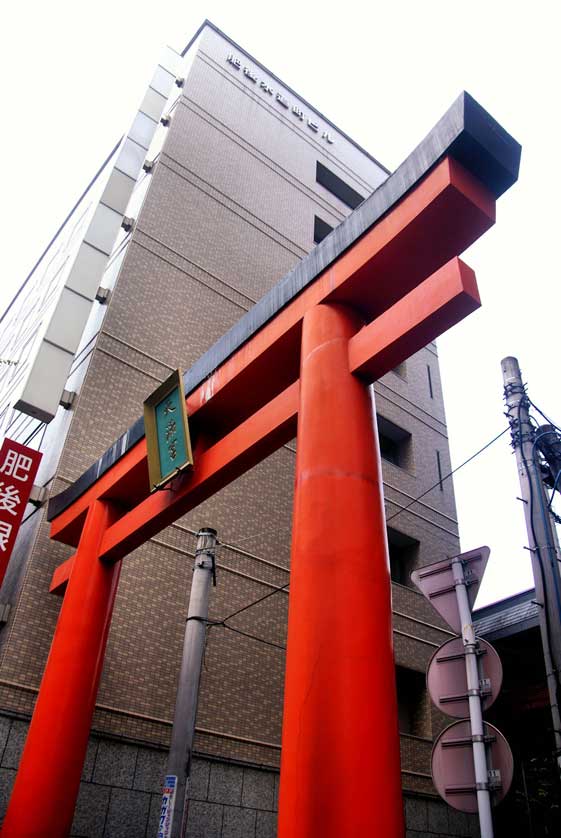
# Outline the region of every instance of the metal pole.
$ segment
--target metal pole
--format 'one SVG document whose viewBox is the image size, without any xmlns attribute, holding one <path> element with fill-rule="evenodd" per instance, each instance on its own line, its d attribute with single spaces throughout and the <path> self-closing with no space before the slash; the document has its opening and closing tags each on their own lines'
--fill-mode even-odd
<svg viewBox="0 0 561 838">
<path fill-rule="evenodd" d="M 478 646 L 475 636 L 462 559 L 456 558 L 451 562 L 462 629 L 462 638 L 464 647 L 471 732 L 481 838 L 493 838 L 493 830 L 485 740 L 480 693 L 479 674 L 477 659 Z"/>
<path fill-rule="evenodd" d="M 180 673 L 176 699 L 173 727 L 158 830 L 158 838 L 184 838 L 187 824 L 189 783 L 201 669 L 204 652 L 211 580 L 215 582 L 215 549 L 217 541 L 216 530 L 209 528 L 199 529 L 196 551 Z"/>
<path fill-rule="evenodd" d="M 544 486 L 534 458 L 535 433 L 529 418 L 529 406 L 517 359 L 513 357 L 506 357 L 501 363 L 503 373 L 504 393 L 511 430 L 512 444 L 516 457 L 521 492 L 527 529 L 537 601 L 539 605 L 539 618 L 546 675 L 551 707 L 557 764 L 561 772 L 561 721 L 559 707 L 561 660 L 561 643 L 560 602 L 561 586 L 556 538 L 547 509 L 547 502 Z"/>
</svg>

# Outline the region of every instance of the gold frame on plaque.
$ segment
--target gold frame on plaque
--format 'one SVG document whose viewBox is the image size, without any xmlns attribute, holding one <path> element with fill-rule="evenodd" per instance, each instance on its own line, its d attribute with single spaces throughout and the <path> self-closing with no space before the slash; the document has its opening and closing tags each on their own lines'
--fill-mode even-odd
<svg viewBox="0 0 561 838">
<path fill-rule="evenodd" d="M 181 371 L 177 368 L 144 402 L 144 419 L 150 487 L 151 492 L 160 488 L 179 473 L 188 467 L 193 465 L 193 459 L 183 383 L 183 377 Z M 181 424 L 187 460 L 174 471 L 162 477 L 160 455 L 156 421 L 156 408 L 166 397 L 176 389 L 179 389 L 179 398 L 181 413 Z"/>
</svg>

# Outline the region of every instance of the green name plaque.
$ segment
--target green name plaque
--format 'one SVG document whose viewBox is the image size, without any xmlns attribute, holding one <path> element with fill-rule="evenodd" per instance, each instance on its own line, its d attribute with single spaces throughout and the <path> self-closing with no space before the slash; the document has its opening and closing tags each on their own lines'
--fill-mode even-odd
<svg viewBox="0 0 561 838">
<path fill-rule="evenodd" d="M 193 461 L 181 370 L 176 370 L 144 401 L 144 417 L 150 485 L 151 491 L 159 489 L 175 476 L 186 468 L 193 465 Z"/>
</svg>

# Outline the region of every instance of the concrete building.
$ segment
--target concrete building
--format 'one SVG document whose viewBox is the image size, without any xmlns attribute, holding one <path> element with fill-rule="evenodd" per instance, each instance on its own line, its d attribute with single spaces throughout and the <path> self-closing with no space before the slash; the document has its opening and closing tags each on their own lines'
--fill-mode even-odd
<svg viewBox="0 0 561 838">
<path fill-rule="evenodd" d="M 6 805 L 60 606 L 60 599 L 48 592 L 53 572 L 71 551 L 49 540 L 44 501 L 70 486 L 141 414 L 143 401 L 174 368 L 187 369 L 265 293 L 387 177 L 387 169 L 244 50 L 207 21 L 181 56 L 167 52 L 127 136 L 112 154 L 3 318 L 0 355 L 19 364 L 1 367 L 1 433 L 44 450 L 36 507 L 29 507 L 0 597 L 5 622 L 0 632 L 0 803 Z M 218 627 L 209 630 L 199 707 L 190 821 L 190 836 L 274 836 L 277 799 L 289 563 L 294 444 L 290 444 L 126 558 L 123 568 L 73 834 L 77 836 L 155 836 L 187 606 L 196 530 L 206 524 L 219 530 L 218 585 L 212 592 L 211 617 L 219 620 L 271 591 L 272 595 L 231 622 L 249 637 Z M 449 809 L 437 799 L 430 777 L 432 739 L 447 722 L 432 706 L 425 689 L 425 668 L 434 650 L 451 634 L 408 580 L 411 569 L 459 551 L 458 533 L 450 463 L 436 345 L 431 344 L 375 384 L 393 582 L 394 633 L 406 816 L 410 836 L 476 836 L 475 820 Z M 435 488 L 412 506 L 411 502 L 433 484 Z"/>
</svg>

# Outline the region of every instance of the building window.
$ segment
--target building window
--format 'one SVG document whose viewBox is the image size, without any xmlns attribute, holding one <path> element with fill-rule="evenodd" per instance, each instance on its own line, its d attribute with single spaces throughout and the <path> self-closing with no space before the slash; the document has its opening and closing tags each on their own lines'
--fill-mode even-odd
<svg viewBox="0 0 561 838">
<path fill-rule="evenodd" d="M 396 670 L 396 680 L 398 707 L 399 730 L 401 734 L 429 737 L 431 735 L 430 708 L 427 699 L 424 674 L 397 665 Z"/>
<path fill-rule="evenodd" d="M 411 468 L 411 434 L 385 418 L 377 414 L 378 435 L 380 447 L 380 452 L 383 459 L 401 468 Z"/>
<path fill-rule="evenodd" d="M 430 365 L 427 364 L 427 369 L 428 385 L 430 397 L 432 400 L 434 397 L 432 381 L 431 370 Z"/>
<path fill-rule="evenodd" d="M 403 361 L 391 370 L 395 374 L 401 378 L 406 379 L 407 375 L 406 374 L 406 363 L 407 362 Z"/>
<path fill-rule="evenodd" d="M 443 477 L 440 452 L 437 449 L 436 451 L 437 471 L 438 475 L 439 487 L 442 492 L 443 490 Z"/>
<path fill-rule="evenodd" d="M 392 581 L 405 586 L 413 587 L 411 580 L 410 575 L 417 565 L 419 552 L 419 541 L 388 526 L 387 531 L 390 565 L 390 572 Z"/>
<path fill-rule="evenodd" d="M 351 209 L 355 209 L 365 198 L 357 192 L 334 173 L 317 160 L 316 175 L 316 181 L 323 186 Z"/>
<path fill-rule="evenodd" d="M 319 244 L 334 228 L 317 216 L 314 216 L 314 243 Z"/>
</svg>

